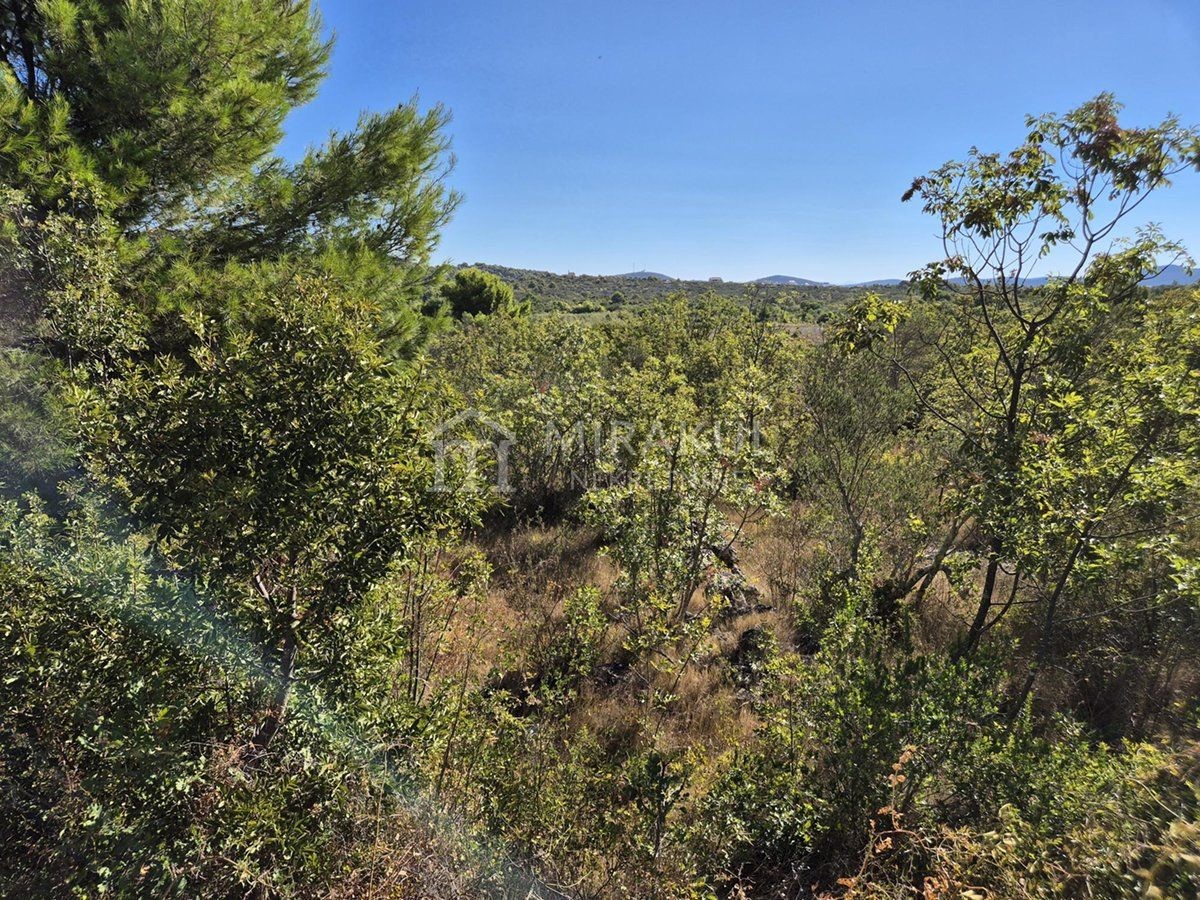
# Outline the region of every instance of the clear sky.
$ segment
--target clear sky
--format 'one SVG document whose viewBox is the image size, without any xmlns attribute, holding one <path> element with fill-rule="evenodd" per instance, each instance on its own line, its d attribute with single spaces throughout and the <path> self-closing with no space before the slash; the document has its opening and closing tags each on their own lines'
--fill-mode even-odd
<svg viewBox="0 0 1200 900">
<path fill-rule="evenodd" d="M 1126 103 L 1128 122 L 1147 125 L 1174 111 L 1188 124 L 1200 124 L 1200 3 L 1195 0 L 861 0 L 854 2 L 795 0 L 641 0 L 319 0 L 325 24 L 337 37 L 329 78 L 317 100 L 292 114 L 283 151 L 293 157 L 334 129 L 351 128 L 361 110 L 386 108 L 417 93 L 423 106 L 441 102 L 454 113 L 451 128 L 458 165 L 451 181 L 467 198 L 442 241 L 441 254 L 456 262 L 487 262 L 562 272 L 609 274 L 645 268 L 675 276 L 745 280 L 780 273 L 837 282 L 901 276 L 938 255 L 933 221 L 898 199 L 915 176 L 970 149 L 1008 150 L 1022 138 L 1024 114 L 1065 110 L 1104 90 Z M 1200 256 L 1200 174 L 1190 174 L 1143 212 Z"/>
</svg>

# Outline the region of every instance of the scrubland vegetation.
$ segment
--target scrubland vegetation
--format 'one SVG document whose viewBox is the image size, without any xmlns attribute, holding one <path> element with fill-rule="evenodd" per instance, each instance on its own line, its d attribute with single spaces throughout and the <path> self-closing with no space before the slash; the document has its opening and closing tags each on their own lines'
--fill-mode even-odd
<svg viewBox="0 0 1200 900">
<path fill-rule="evenodd" d="M 791 327 L 772 298 L 673 297 L 593 319 L 537 313 L 486 272 L 450 277 L 430 261 L 452 207 L 446 113 L 402 103 L 290 164 L 272 154 L 284 114 L 314 93 L 328 55 L 308 3 L 267 0 L 13 3 L 0 6 L 3 336 L 0 424 L 0 881 L 7 896 L 360 897 L 1194 897 L 1200 888 L 1200 620 L 1200 311 L 1196 289 L 1148 290 L 1139 282 L 1184 251 L 1137 220 L 1140 199 L 1197 166 L 1200 138 L 1174 121 L 1131 128 L 1110 96 L 1028 123 L 1028 139 L 1008 155 L 972 154 L 914 181 L 910 194 L 942 227 L 947 251 L 903 292 L 858 292 L 817 331 Z M 1024 278 L 1049 248 L 1060 276 L 1034 288 Z"/>
<path fill-rule="evenodd" d="M 560 274 L 489 264 L 477 264 L 473 267 L 498 276 L 511 286 L 518 300 L 528 303 L 534 312 L 561 312 L 575 315 L 604 312 L 635 310 L 663 299 L 670 294 L 681 294 L 693 299 L 714 296 L 742 302 L 758 302 L 771 304 L 779 316 L 787 321 L 827 323 L 836 318 L 848 303 L 863 292 L 863 288 L 837 285 L 798 285 L 697 280 L 664 280 L 648 277 Z M 904 296 L 907 287 L 881 283 L 871 289 L 879 293 L 898 298 Z"/>
</svg>

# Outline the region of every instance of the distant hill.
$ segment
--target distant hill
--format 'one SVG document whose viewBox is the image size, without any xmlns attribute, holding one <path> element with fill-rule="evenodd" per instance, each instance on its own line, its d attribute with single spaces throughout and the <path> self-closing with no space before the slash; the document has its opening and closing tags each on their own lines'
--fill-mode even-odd
<svg viewBox="0 0 1200 900">
<path fill-rule="evenodd" d="M 757 279 L 752 283 L 761 284 L 783 285 L 792 286 L 821 286 L 829 283 L 802 278 L 796 276 L 778 275 L 773 275 Z"/>
<path fill-rule="evenodd" d="M 495 274 L 512 286 L 519 301 L 529 300 L 536 312 L 560 311 L 598 314 L 639 307 L 674 293 L 695 297 L 712 294 L 747 303 L 765 301 L 788 320 L 803 322 L 824 321 L 866 290 L 870 290 L 899 298 L 909 290 L 907 281 L 899 278 L 888 278 L 838 285 L 787 275 L 774 275 L 747 282 L 675 279 L 663 273 L 645 270 L 615 275 L 590 275 L 562 274 L 476 262 L 475 267 Z M 1190 275 L 1180 266 L 1172 265 L 1144 283 L 1152 287 L 1200 283 L 1200 274 Z M 1040 277 L 1026 280 L 1026 287 L 1043 286 L 1048 279 Z M 952 283 L 963 284 L 962 279 L 951 279 Z"/>
<path fill-rule="evenodd" d="M 1200 271 L 1190 274 L 1181 266 L 1172 264 L 1166 267 L 1156 276 L 1146 279 L 1144 283 L 1152 287 L 1175 285 L 1186 285 L 1200 283 Z"/>
<path fill-rule="evenodd" d="M 788 320 L 803 322 L 823 321 L 862 293 L 863 289 L 819 283 L 804 279 L 795 279 L 800 283 L 762 281 L 751 283 L 699 280 L 674 280 L 665 275 L 645 271 L 610 276 L 561 274 L 481 263 L 472 266 L 493 273 L 512 286 L 517 299 L 530 301 L 535 312 L 564 311 L 574 313 L 603 313 L 642 306 L 676 292 L 695 297 L 712 294 L 743 302 L 765 301 Z M 900 296 L 904 289 L 884 285 L 877 289 Z"/>
<path fill-rule="evenodd" d="M 1149 287 L 1163 287 L 1175 285 L 1187 285 L 1200 283 L 1200 272 L 1189 275 L 1184 267 L 1172 264 L 1165 267 L 1159 274 L 1145 279 L 1142 283 Z M 1027 287 L 1041 287 L 1048 283 L 1050 277 L 1044 276 L 1023 279 L 1022 283 Z M 964 284 L 965 280 L 961 278 L 954 278 L 949 281 L 955 284 Z"/>
<path fill-rule="evenodd" d="M 627 279 L 644 280 L 672 281 L 677 280 L 670 276 L 660 273 L 643 270 L 614 276 L 610 277 Z"/>
</svg>

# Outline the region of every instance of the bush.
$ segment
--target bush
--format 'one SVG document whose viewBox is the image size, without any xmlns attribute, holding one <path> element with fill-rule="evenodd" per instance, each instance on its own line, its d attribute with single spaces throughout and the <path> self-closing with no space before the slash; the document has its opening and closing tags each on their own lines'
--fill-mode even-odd
<svg viewBox="0 0 1200 900">
<path fill-rule="evenodd" d="M 453 316 L 460 319 L 467 315 L 483 315 L 516 309 L 516 302 L 512 288 L 497 276 L 477 269 L 467 268 L 458 270 L 449 284 L 442 288 L 442 296 L 450 306 Z"/>
</svg>

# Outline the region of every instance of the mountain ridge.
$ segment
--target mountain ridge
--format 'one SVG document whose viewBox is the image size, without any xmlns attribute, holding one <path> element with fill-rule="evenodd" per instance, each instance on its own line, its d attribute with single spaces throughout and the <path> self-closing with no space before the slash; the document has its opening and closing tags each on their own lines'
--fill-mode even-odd
<svg viewBox="0 0 1200 900">
<path fill-rule="evenodd" d="M 850 284 L 834 284 L 784 275 L 771 276 L 748 282 L 701 279 L 675 279 L 663 273 L 646 270 L 618 275 L 563 274 L 476 262 L 473 266 L 495 274 L 512 286 L 518 299 L 531 302 L 534 311 L 547 312 L 555 310 L 578 313 L 596 313 L 641 306 L 674 292 L 697 297 L 713 293 L 737 302 L 748 302 L 752 295 L 800 321 L 818 321 L 851 302 L 866 289 L 897 298 L 909 291 L 909 281 L 898 278 L 884 278 Z M 1144 283 L 1151 288 L 1200 283 L 1200 275 L 1188 275 L 1182 267 L 1172 264 Z M 1046 283 L 1046 277 L 1026 281 L 1026 286 L 1035 287 Z"/>
<path fill-rule="evenodd" d="M 908 282 L 907 278 L 882 278 L 852 282 L 832 282 L 810 279 L 799 276 L 777 274 L 742 282 L 732 280 L 725 282 L 731 284 L 765 284 L 782 286 L 854 288 L 869 287 L 895 287 Z M 1176 264 L 1168 264 L 1159 273 L 1143 280 L 1144 285 L 1152 287 L 1195 284 L 1200 282 L 1200 270 L 1191 273 L 1183 266 Z M 660 273 L 644 271 L 606 277 L 625 278 L 652 278 L 662 281 L 700 281 L 704 279 L 680 279 Z M 1050 276 L 1040 276 L 1022 280 L 1027 286 L 1041 286 L 1048 283 Z M 961 283 L 962 279 L 951 279 L 956 283 Z"/>
<path fill-rule="evenodd" d="M 644 270 L 605 277 L 610 277 L 639 280 L 655 280 L 668 282 L 680 280 L 661 273 Z"/>
<path fill-rule="evenodd" d="M 773 275 L 756 279 L 747 283 L 762 284 L 770 284 L 800 286 L 822 286 L 832 284 L 830 283 L 808 279 L 796 276 L 780 275 Z"/>
</svg>

